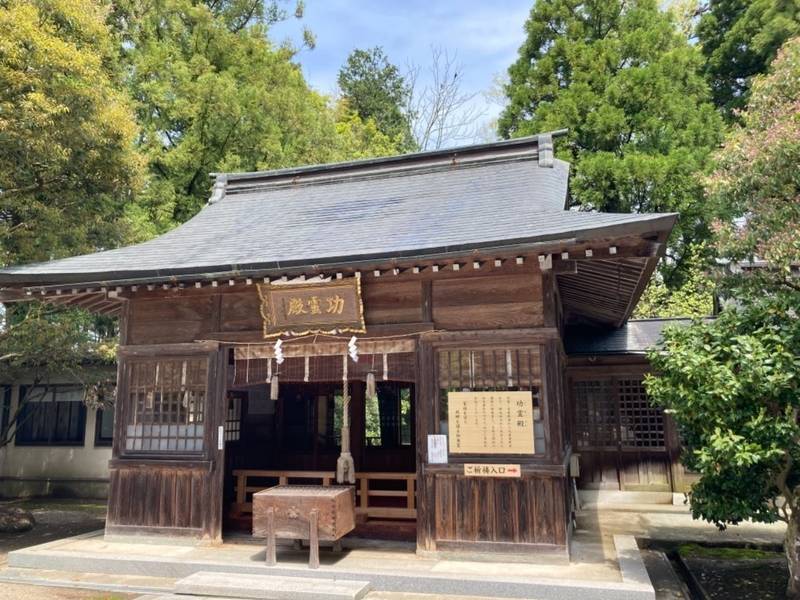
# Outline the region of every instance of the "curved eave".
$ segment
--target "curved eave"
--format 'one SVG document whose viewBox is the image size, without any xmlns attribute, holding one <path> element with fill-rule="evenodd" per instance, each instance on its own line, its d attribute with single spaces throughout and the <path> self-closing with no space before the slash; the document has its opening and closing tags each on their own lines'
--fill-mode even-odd
<svg viewBox="0 0 800 600">
<path fill-rule="evenodd" d="M 24 266 L 0 272 L 0 286 L 8 288 L 78 284 L 92 284 L 106 286 L 125 284 L 134 281 L 144 283 L 205 279 L 291 272 L 301 272 L 305 269 L 343 269 L 364 268 L 381 262 L 448 259 L 464 255 L 538 251 L 553 246 L 572 245 L 593 240 L 612 239 L 622 236 L 652 234 L 664 237 L 669 234 L 677 218 L 676 214 L 643 215 L 638 219 L 618 224 L 589 227 L 547 235 L 537 235 L 511 239 L 477 242 L 393 252 L 384 252 L 373 254 L 358 254 L 280 261 L 253 262 L 244 264 L 219 264 L 177 268 L 101 271 L 50 272 L 36 272 L 35 268 L 49 263 L 30 265 L 31 272 Z"/>
</svg>

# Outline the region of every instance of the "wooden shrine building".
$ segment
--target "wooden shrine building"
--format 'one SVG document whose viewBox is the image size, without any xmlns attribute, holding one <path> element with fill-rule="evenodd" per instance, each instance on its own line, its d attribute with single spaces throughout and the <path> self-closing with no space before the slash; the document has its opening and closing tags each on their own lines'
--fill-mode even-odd
<svg viewBox="0 0 800 600">
<path fill-rule="evenodd" d="M 35 299 L 119 316 L 121 331 L 107 533 L 167 534 L 219 540 L 228 529 L 249 528 L 252 494 L 280 482 L 331 485 L 337 478 L 355 482 L 356 515 L 367 532 L 415 531 L 418 552 L 568 552 L 573 497 L 570 467 L 578 427 L 568 391 L 564 334 L 569 328 L 590 326 L 613 330 L 625 324 L 660 257 L 677 215 L 596 213 L 567 210 L 569 164 L 553 158 L 554 133 L 496 143 L 380 159 L 252 173 L 218 174 L 208 204 L 190 221 L 151 241 L 124 248 L 0 271 L 3 301 Z M 586 425 L 599 415 L 589 411 Z"/>
</svg>

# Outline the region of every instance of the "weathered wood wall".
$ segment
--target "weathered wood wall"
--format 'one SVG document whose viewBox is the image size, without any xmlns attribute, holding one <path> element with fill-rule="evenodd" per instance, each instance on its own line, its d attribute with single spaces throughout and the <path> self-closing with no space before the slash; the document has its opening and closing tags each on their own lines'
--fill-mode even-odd
<svg viewBox="0 0 800 600">
<path fill-rule="evenodd" d="M 574 357 L 569 359 L 565 396 L 569 410 L 568 416 L 574 452 L 579 454 L 580 469 L 579 488 L 588 489 L 633 491 L 678 492 L 687 491 L 695 477 L 684 469 L 680 462 L 680 440 L 674 423 L 670 417 L 651 405 L 638 384 L 651 368 L 645 356 L 632 356 Z M 605 386 L 602 393 L 595 392 L 591 399 L 581 398 L 580 385 Z M 591 416 L 589 427 L 580 422 Z"/>
<path fill-rule="evenodd" d="M 526 266 L 510 266 L 487 275 L 440 273 L 438 277 L 404 275 L 396 277 L 387 274 L 379 278 L 366 274 L 362 275 L 362 293 L 367 327 L 406 326 L 406 330 L 415 325 L 456 331 L 498 329 L 535 328 L 543 325 L 541 277 L 537 269 Z M 213 287 L 145 291 L 131 294 L 128 326 L 129 344 L 161 344 L 206 340 L 263 342 L 258 292 L 254 285 L 223 286 Z"/>
<path fill-rule="evenodd" d="M 476 551 L 551 550 L 567 552 L 570 498 L 566 464 L 569 454 L 568 439 L 564 433 L 563 360 L 557 291 L 552 273 L 544 276 L 532 262 L 505 261 L 501 267 L 465 268 L 459 271 L 373 275 L 367 272 L 361 277 L 367 336 L 397 333 L 420 333 L 415 403 L 418 525 L 418 547 L 423 550 L 471 549 Z M 434 348 L 483 345 L 498 348 L 538 347 L 541 378 L 540 401 L 546 441 L 544 452 L 530 457 L 484 457 L 485 462 L 523 462 L 523 477 L 518 480 L 480 480 L 465 478 L 458 458 L 444 469 L 427 464 L 427 435 L 438 431 L 438 393 Z M 158 463 L 128 459 L 112 464 L 112 487 L 109 520 L 110 532 L 140 527 L 145 530 L 181 531 L 218 538 L 221 534 L 215 497 L 221 501 L 222 453 L 209 449 L 207 463 L 178 462 Z M 255 343 L 263 341 L 258 293 L 255 285 L 226 286 L 224 281 L 217 287 L 142 290 L 127 296 L 126 343 L 131 349 L 144 345 L 156 353 L 159 347 L 208 340 Z M 218 388 L 215 403 L 223 397 L 222 376 L 209 385 Z M 209 431 L 222 421 L 221 407 L 219 413 Z"/>
<path fill-rule="evenodd" d="M 518 479 L 497 479 L 464 477 L 463 473 L 442 471 L 429 468 L 427 472 L 433 483 L 434 506 L 432 511 L 436 550 L 470 548 L 481 551 L 512 552 L 528 552 L 532 550 L 563 550 L 568 541 L 569 514 L 565 512 L 568 492 L 565 477 L 551 476 L 532 469 Z"/>
<path fill-rule="evenodd" d="M 224 423 L 224 368 L 224 352 L 214 344 L 174 344 L 135 346 L 124 344 L 120 348 L 113 457 L 109 464 L 110 484 L 106 534 L 151 534 L 187 535 L 220 542 L 222 533 L 222 482 L 224 474 L 224 451 L 217 446 L 218 427 Z M 175 358 L 207 359 L 207 382 L 205 390 L 203 450 L 192 454 L 133 452 L 126 448 L 126 429 L 133 406 L 128 397 L 128 363 L 138 360 L 177 359 Z M 123 343 L 127 340 L 125 331 L 122 336 Z"/>
</svg>

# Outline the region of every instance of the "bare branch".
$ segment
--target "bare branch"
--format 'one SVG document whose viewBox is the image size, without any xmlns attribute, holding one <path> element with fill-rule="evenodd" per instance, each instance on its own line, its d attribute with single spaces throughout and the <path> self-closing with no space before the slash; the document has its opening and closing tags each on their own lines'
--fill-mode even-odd
<svg viewBox="0 0 800 600">
<path fill-rule="evenodd" d="M 420 86 L 421 67 L 412 63 L 408 65 L 405 79 L 411 90 L 406 111 L 411 118 L 414 137 L 421 150 L 433 150 L 461 141 L 475 139 L 477 132 L 476 123 L 485 112 L 472 105 L 472 101 L 480 94 L 464 92 L 461 85 L 464 68 L 455 55 L 440 47 L 432 46 L 431 51 L 431 63 L 426 72 L 431 81 L 423 87 Z"/>
</svg>

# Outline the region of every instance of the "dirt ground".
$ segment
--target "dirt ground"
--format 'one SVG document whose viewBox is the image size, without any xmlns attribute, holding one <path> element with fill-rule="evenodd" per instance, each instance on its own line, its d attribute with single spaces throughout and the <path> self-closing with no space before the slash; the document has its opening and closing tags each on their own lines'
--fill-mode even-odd
<svg viewBox="0 0 800 600">
<path fill-rule="evenodd" d="M 9 534 L 0 533 L 0 570 L 7 564 L 7 555 L 10 551 L 100 529 L 104 526 L 106 506 L 104 501 L 53 499 L 48 498 L 19 501 L 1 501 L 0 506 L 17 506 L 31 511 L 36 519 L 36 526 L 28 532 Z M 126 600 L 136 596 L 92 591 L 52 588 L 4 583 L 0 584 L 0 600 Z"/>
</svg>

